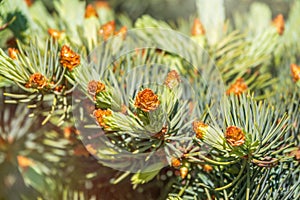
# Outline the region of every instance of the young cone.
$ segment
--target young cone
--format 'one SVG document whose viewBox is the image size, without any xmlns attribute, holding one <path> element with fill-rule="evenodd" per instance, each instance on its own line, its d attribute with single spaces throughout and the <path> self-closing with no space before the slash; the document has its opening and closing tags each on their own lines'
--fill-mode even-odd
<svg viewBox="0 0 300 200">
<path fill-rule="evenodd" d="M 144 112 L 148 112 L 156 110 L 160 104 L 160 102 L 157 95 L 151 90 L 152 89 L 147 88 L 142 91 L 139 92 L 136 98 L 135 103 L 134 105 L 138 108 L 144 111 Z"/>
<path fill-rule="evenodd" d="M 235 126 L 230 126 L 226 128 L 225 136 L 227 143 L 231 144 L 230 145 L 235 147 L 243 145 L 245 141 L 245 135 L 243 131 L 239 128 Z"/>
<path fill-rule="evenodd" d="M 94 81 L 90 81 L 88 84 L 88 90 L 89 94 L 94 95 L 105 90 L 105 84 L 99 81 L 98 81 L 92 80 Z"/>
<path fill-rule="evenodd" d="M 40 73 L 35 73 L 31 75 L 28 81 L 25 86 L 27 88 L 32 88 L 43 89 L 46 85 L 47 87 L 48 83 L 46 77 L 45 77 Z"/>
<path fill-rule="evenodd" d="M 66 45 L 64 45 L 61 50 L 60 55 L 60 64 L 64 67 L 68 68 L 69 71 L 72 71 L 74 67 L 78 66 L 80 63 L 80 55 L 77 54 L 73 51 Z"/>
</svg>

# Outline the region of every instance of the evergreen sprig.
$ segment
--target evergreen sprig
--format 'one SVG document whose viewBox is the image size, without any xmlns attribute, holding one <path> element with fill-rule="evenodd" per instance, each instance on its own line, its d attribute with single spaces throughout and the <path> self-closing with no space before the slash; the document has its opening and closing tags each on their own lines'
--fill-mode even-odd
<svg viewBox="0 0 300 200">
<path fill-rule="evenodd" d="M 36 1 L 28 7 L 23 0 L 3 0 L 0 4 L 3 8 L 0 12 L 0 86 L 2 90 L 0 119 L 1 123 L 0 147 L 1 181 L 5 187 L 0 189 L 2 197 L 17 198 L 79 199 L 103 198 L 99 191 L 106 191 L 110 186 L 109 182 L 123 186 L 131 181 L 134 188 L 163 184 L 162 198 L 175 199 L 298 199 L 300 191 L 299 166 L 299 116 L 300 112 L 298 66 L 291 72 L 290 65 L 299 62 L 299 45 L 295 41 L 299 34 L 299 11 L 300 3 L 296 1 L 285 24 L 277 24 L 271 21 L 271 11 L 266 4 L 254 3 L 251 7 L 250 12 L 244 15 L 234 15 L 233 22 L 225 20 L 225 12 L 223 4 L 203 10 L 208 5 L 206 1 L 197 2 L 201 20 L 181 20 L 176 23 L 169 23 L 144 15 L 133 23 L 126 15 L 117 15 L 105 4 L 91 6 L 82 1 L 56 0 L 50 10 L 42 1 Z M 110 192 L 118 199 L 134 198 L 128 193 L 126 197 Z M 117 172 L 101 166 L 95 158 L 102 164 L 125 172 Z M 35 114 L 29 114 L 24 102 Z M 2 103 L 22 103 L 22 106 Z M 117 173 L 108 178 L 105 173 Z M 201 32 L 192 29 L 201 26 Z M 19 193 L 12 192 L 18 186 Z M 70 119 L 71 110 L 75 121 Z M 130 171 L 134 173 L 129 180 Z M 209 23 L 208 19 L 213 19 L 213 23 Z M 39 124 L 45 125 L 40 129 Z"/>
</svg>

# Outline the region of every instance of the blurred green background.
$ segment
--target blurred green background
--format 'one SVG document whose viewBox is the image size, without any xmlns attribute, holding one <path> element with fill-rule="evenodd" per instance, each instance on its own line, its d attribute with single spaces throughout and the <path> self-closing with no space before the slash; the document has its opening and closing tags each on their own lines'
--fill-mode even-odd
<svg viewBox="0 0 300 200">
<path fill-rule="evenodd" d="M 107 0 L 111 7 L 118 13 L 123 13 L 129 16 L 134 20 L 143 15 L 148 14 L 155 18 L 169 21 L 173 21 L 179 18 L 184 18 L 186 19 L 192 16 L 196 15 L 196 0 Z M 254 2 L 259 2 L 267 4 L 273 12 L 273 17 L 279 13 L 283 13 L 286 17 L 294 0 L 225 0 L 225 4 L 226 14 L 227 18 L 231 18 L 233 13 L 237 11 L 243 13 L 249 11 L 250 5 Z M 53 1 L 43 0 L 50 8 Z M 89 3 L 94 2 L 94 0 L 85 0 Z"/>
<path fill-rule="evenodd" d="M 169 20 L 174 20 L 180 18 L 187 18 L 192 15 L 195 15 L 196 11 L 196 0 L 134 0 L 109 0 L 110 5 L 118 12 L 122 12 L 127 14 L 133 19 L 137 18 L 144 14 L 148 14 L 158 19 Z M 249 11 L 250 5 L 254 2 L 259 2 L 267 4 L 273 12 L 273 16 L 278 15 L 276 14 L 281 13 L 287 16 L 292 2 L 294 0 L 225 0 L 226 16 L 231 17 L 233 12 L 237 11 L 243 13 Z"/>
</svg>

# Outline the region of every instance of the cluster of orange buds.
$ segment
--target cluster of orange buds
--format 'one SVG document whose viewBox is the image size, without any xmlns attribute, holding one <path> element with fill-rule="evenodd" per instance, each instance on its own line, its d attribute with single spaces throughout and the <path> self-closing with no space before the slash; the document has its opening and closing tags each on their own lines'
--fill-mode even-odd
<svg viewBox="0 0 300 200">
<path fill-rule="evenodd" d="M 206 32 L 204 27 L 200 20 L 201 19 L 196 18 L 195 20 L 194 18 L 194 21 L 191 32 L 192 36 L 206 35 L 205 34 Z"/>
<path fill-rule="evenodd" d="M 177 70 L 173 70 L 168 73 L 164 83 L 167 87 L 171 89 L 177 86 L 180 82 L 181 81 L 180 78 L 179 74 L 175 71 Z"/>
<path fill-rule="evenodd" d="M 60 31 L 55 29 L 49 28 L 47 32 L 48 32 L 48 33 L 53 39 L 58 40 L 64 32 L 65 31 Z"/>
<path fill-rule="evenodd" d="M 47 78 L 40 73 L 35 73 L 30 76 L 28 81 L 25 85 L 26 88 L 33 88 L 42 89 L 47 86 L 48 86 L 48 82 Z"/>
<path fill-rule="evenodd" d="M 104 110 L 98 109 L 94 111 L 93 114 L 97 121 L 100 126 L 104 128 L 108 128 L 108 126 L 106 124 L 104 119 L 106 119 L 104 118 L 112 115 L 112 114 L 111 110 Z"/>
<path fill-rule="evenodd" d="M 245 135 L 243 131 L 239 128 L 235 126 L 230 126 L 228 127 L 227 128 L 225 134 L 226 141 L 232 146 L 234 146 L 234 147 L 243 145 L 245 142 Z"/>
<path fill-rule="evenodd" d="M 67 45 L 63 45 L 63 46 L 60 52 L 60 64 L 64 67 L 68 68 L 70 72 L 71 71 L 72 71 L 74 67 L 78 66 L 80 63 L 80 55 L 71 50 Z"/>
<path fill-rule="evenodd" d="M 295 64 L 291 64 L 291 67 L 290 65 L 291 72 L 294 82 L 296 82 L 300 80 L 300 66 L 298 66 Z"/>
<path fill-rule="evenodd" d="M 232 93 L 236 95 L 240 95 L 246 91 L 247 91 L 248 87 L 246 83 L 245 83 L 243 78 L 239 78 L 235 81 L 236 82 L 232 84 L 226 92 L 227 95 L 230 95 Z"/>
<path fill-rule="evenodd" d="M 282 14 L 277 15 L 275 18 L 274 18 L 272 22 L 273 24 L 277 29 L 278 34 L 281 35 L 284 33 L 285 27 L 285 23 L 284 18 Z"/>
<path fill-rule="evenodd" d="M 96 94 L 105 90 L 105 84 L 99 81 L 98 81 L 93 80 L 89 82 L 88 85 L 88 90 L 89 94 L 93 95 L 97 95 Z"/>
<path fill-rule="evenodd" d="M 157 95 L 151 90 L 151 89 L 147 88 L 142 91 L 138 92 L 137 96 L 135 100 L 135 104 L 134 105 L 138 108 L 144 111 L 144 112 L 148 112 L 156 110 L 160 104 L 160 102 Z"/>
<path fill-rule="evenodd" d="M 127 32 L 127 28 L 126 26 L 120 27 L 122 28 L 118 31 L 116 31 L 116 26 L 115 21 L 110 21 L 106 23 L 107 24 L 102 25 L 99 31 L 99 33 L 103 38 L 105 41 L 111 37 L 113 35 L 120 35 L 125 39 Z"/>
<path fill-rule="evenodd" d="M 207 132 L 208 125 L 200 121 L 194 121 L 193 124 L 193 129 L 196 134 L 196 136 L 197 138 L 202 140 Z"/>
<path fill-rule="evenodd" d="M 95 17 L 99 17 L 98 16 L 96 9 L 92 6 L 94 5 L 88 4 L 85 11 L 85 18 Z"/>
<path fill-rule="evenodd" d="M 17 60 L 17 54 L 19 54 L 19 50 L 15 48 L 8 48 L 8 54 L 10 58 L 15 60 L 16 58 Z"/>
</svg>

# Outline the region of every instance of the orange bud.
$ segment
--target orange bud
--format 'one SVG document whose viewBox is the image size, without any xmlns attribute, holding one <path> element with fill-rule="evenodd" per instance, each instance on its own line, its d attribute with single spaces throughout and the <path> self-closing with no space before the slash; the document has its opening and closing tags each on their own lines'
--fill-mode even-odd
<svg viewBox="0 0 300 200">
<path fill-rule="evenodd" d="M 68 139 L 71 137 L 72 133 L 72 127 L 67 127 L 65 128 L 64 129 L 64 137 Z"/>
<path fill-rule="evenodd" d="M 60 31 L 55 29 L 49 28 L 48 31 L 48 33 L 52 38 L 57 40 L 58 39 L 62 36 L 60 35 L 65 31 Z"/>
<path fill-rule="evenodd" d="M 196 134 L 196 137 L 199 139 L 203 139 L 207 131 L 208 125 L 204 123 L 199 121 L 195 121 L 194 123 L 193 121 L 193 129 Z"/>
<path fill-rule="evenodd" d="M 188 169 L 186 166 L 184 166 L 180 168 L 180 175 L 182 179 L 186 178 L 187 175 L 189 170 Z"/>
<path fill-rule="evenodd" d="M 33 165 L 33 161 L 30 159 L 24 156 L 18 155 L 17 157 L 18 165 L 22 168 L 26 168 Z"/>
<path fill-rule="evenodd" d="M 210 165 L 206 164 L 201 167 L 203 167 L 203 171 L 209 173 L 213 170 L 213 167 Z"/>
<path fill-rule="evenodd" d="M 78 131 L 75 127 L 69 126 L 71 127 L 65 127 L 64 130 L 64 137 L 67 139 L 69 139 L 73 136 L 79 135 L 80 134 L 79 129 Z"/>
<path fill-rule="evenodd" d="M 181 162 L 180 159 L 173 157 L 171 160 L 171 165 L 176 168 L 177 167 L 181 166 Z"/>
<path fill-rule="evenodd" d="M 110 37 L 115 33 L 115 21 L 111 21 L 107 23 L 103 25 L 102 25 L 99 31 L 99 34 L 104 38 L 102 39 L 106 40 Z"/>
<path fill-rule="evenodd" d="M 16 58 L 17 60 L 17 54 L 19 54 L 19 53 L 18 49 L 14 48 L 8 48 L 8 54 L 10 58 L 15 60 Z"/>
<path fill-rule="evenodd" d="M 290 68 L 291 70 L 292 75 L 294 82 L 296 82 L 300 80 L 300 66 L 298 66 L 295 64 L 291 64 Z"/>
<path fill-rule="evenodd" d="M 85 18 L 96 17 L 98 17 L 97 11 L 95 9 L 91 4 L 88 4 L 85 11 Z"/>
<path fill-rule="evenodd" d="M 284 18 L 282 14 L 277 15 L 275 18 L 274 17 L 272 24 L 273 22 L 273 24 L 277 29 L 278 34 L 281 35 L 284 33 L 285 27 L 285 23 Z"/>
<path fill-rule="evenodd" d="M 192 33 L 193 36 L 204 35 L 205 35 L 205 30 L 203 25 L 199 19 L 197 17 L 194 21 L 194 22 L 191 33 Z"/>
</svg>

